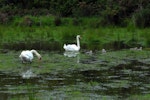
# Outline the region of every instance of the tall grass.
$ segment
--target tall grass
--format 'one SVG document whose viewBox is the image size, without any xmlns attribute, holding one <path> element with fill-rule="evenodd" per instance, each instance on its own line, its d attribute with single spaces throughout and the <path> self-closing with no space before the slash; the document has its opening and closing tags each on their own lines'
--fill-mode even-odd
<svg viewBox="0 0 150 100">
<path fill-rule="evenodd" d="M 70 18 L 60 18 L 61 24 L 56 25 L 55 20 L 57 20 L 55 17 L 51 16 L 44 16 L 36 17 L 30 16 L 27 16 L 23 17 L 14 17 L 13 21 L 12 21 L 11 25 L 0 25 L 0 34 L 1 38 L 0 41 L 1 49 L 13 49 L 17 50 L 24 49 L 30 49 L 35 48 L 33 49 L 52 50 L 62 50 L 63 44 L 66 43 L 76 43 L 76 34 L 80 34 L 82 38 L 81 41 L 81 49 L 96 49 L 109 48 L 113 49 L 115 48 L 119 49 L 137 46 L 142 46 L 146 47 L 150 46 L 150 36 L 149 32 L 150 30 L 149 28 L 145 29 L 139 29 L 135 27 L 130 24 L 126 27 L 123 28 L 114 26 L 104 27 L 100 25 L 100 19 L 95 17 L 96 18 L 76 18 L 78 19 Z"/>
</svg>

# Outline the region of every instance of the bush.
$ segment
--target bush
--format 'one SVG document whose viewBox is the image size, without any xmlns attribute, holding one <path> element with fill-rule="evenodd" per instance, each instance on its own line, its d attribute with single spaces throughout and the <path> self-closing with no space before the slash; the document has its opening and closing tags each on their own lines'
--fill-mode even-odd
<svg viewBox="0 0 150 100">
<path fill-rule="evenodd" d="M 76 26 L 79 26 L 77 25 L 81 24 L 82 20 L 78 18 L 73 18 L 72 20 L 72 24 Z"/>
<path fill-rule="evenodd" d="M 32 26 L 34 22 L 30 16 L 25 16 L 20 24 L 24 26 Z"/>
<path fill-rule="evenodd" d="M 78 17 L 83 17 L 94 16 L 98 16 L 98 13 L 100 9 L 97 4 L 93 3 L 89 3 L 82 1 L 84 2 L 80 2 L 76 5 L 77 6 L 72 9 L 73 16 Z"/>
<path fill-rule="evenodd" d="M 62 23 L 61 18 L 57 16 L 56 18 L 55 16 L 54 23 L 56 26 L 60 26 Z"/>
<path fill-rule="evenodd" d="M 140 28 L 149 27 L 150 25 L 150 8 L 148 9 L 142 9 L 137 12 L 134 14 L 133 15 L 134 22 L 136 26 Z"/>
<path fill-rule="evenodd" d="M 0 12 L 0 23 L 2 24 L 6 24 L 9 20 L 9 19 L 7 14 L 3 13 Z"/>
</svg>

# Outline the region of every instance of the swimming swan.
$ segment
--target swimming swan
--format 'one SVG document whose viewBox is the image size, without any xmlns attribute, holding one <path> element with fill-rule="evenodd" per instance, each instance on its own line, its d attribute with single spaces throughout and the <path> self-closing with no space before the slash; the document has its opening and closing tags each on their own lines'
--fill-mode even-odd
<svg viewBox="0 0 150 100">
<path fill-rule="evenodd" d="M 20 58 L 22 62 L 22 63 L 29 62 L 31 63 L 34 57 L 33 54 L 34 54 L 39 58 L 37 59 L 41 60 L 41 55 L 35 50 L 24 50 L 26 51 L 22 51 L 19 57 L 20 57 Z"/>
<path fill-rule="evenodd" d="M 63 49 L 64 47 L 65 51 L 79 51 L 80 49 L 80 40 L 79 42 L 80 35 L 77 35 L 76 37 L 77 41 L 77 45 L 75 44 L 67 44 L 69 45 L 64 44 Z"/>
</svg>

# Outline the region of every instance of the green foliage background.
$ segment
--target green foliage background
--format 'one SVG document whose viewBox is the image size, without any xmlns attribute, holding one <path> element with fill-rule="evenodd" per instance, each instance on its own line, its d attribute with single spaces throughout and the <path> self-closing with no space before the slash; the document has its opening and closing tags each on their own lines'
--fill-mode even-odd
<svg viewBox="0 0 150 100">
<path fill-rule="evenodd" d="M 129 20 L 133 20 L 136 26 L 141 27 L 146 27 L 150 26 L 150 21 L 149 23 L 150 15 L 150 1 L 148 0 L 0 0 L 0 17 L 1 23 L 5 23 L 10 20 L 11 20 L 14 15 L 20 16 L 29 15 L 37 16 L 42 15 L 54 15 L 64 17 L 87 17 L 96 16 L 102 18 L 101 24 L 106 25 L 112 24 L 114 25 L 127 26 L 127 23 L 131 21 Z"/>
<path fill-rule="evenodd" d="M 0 0 L 0 37 L 1 35 L 0 44 L 1 49 L 13 49 L 17 50 L 24 49 L 33 49 L 31 48 L 46 50 L 62 50 L 63 44 L 66 43 L 76 43 L 75 37 L 78 34 L 82 35 L 81 46 L 85 49 L 89 49 L 98 50 L 103 48 L 116 49 L 130 48 L 135 46 L 139 47 L 141 46 L 146 47 L 150 47 L 150 28 L 149 30 L 150 24 L 150 0 L 65 0 L 5 0 Z"/>
</svg>

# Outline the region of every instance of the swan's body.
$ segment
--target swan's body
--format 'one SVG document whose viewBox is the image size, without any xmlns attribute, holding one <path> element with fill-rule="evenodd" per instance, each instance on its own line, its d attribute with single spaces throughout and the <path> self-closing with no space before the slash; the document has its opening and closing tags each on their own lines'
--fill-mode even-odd
<svg viewBox="0 0 150 100">
<path fill-rule="evenodd" d="M 136 50 L 142 51 L 142 47 L 141 47 L 138 49 Z"/>
<path fill-rule="evenodd" d="M 138 50 L 138 48 L 136 47 L 132 48 L 129 49 L 131 50 Z"/>
<path fill-rule="evenodd" d="M 24 50 L 26 51 L 22 51 L 20 55 L 21 56 L 19 56 L 23 63 L 26 62 L 32 62 L 33 58 L 34 58 L 33 54 L 34 54 L 39 58 L 37 59 L 41 60 L 41 55 L 35 50 Z"/>
<path fill-rule="evenodd" d="M 103 54 L 107 52 L 106 51 L 105 49 L 102 49 L 102 52 Z"/>
<path fill-rule="evenodd" d="M 89 51 L 87 51 L 86 54 L 91 55 L 93 54 L 93 51 L 91 50 Z"/>
<path fill-rule="evenodd" d="M 142 51 L 142 47 L 138 48 L 136 47 L 134 48 L 130 48 L 130 50 L 141 51 Z"/>
<path fill-rule="evenodd" d="M 80 49 L 80 40 L 79 42 L 80 35 L 77 35 L 76 37 L 77 41 L 77 45 L 75 44 L 67 44 L 69 45 L 64 44 L 63 49 L 64 47 L 65 51 L 79 51 Z"/>
</svg>

